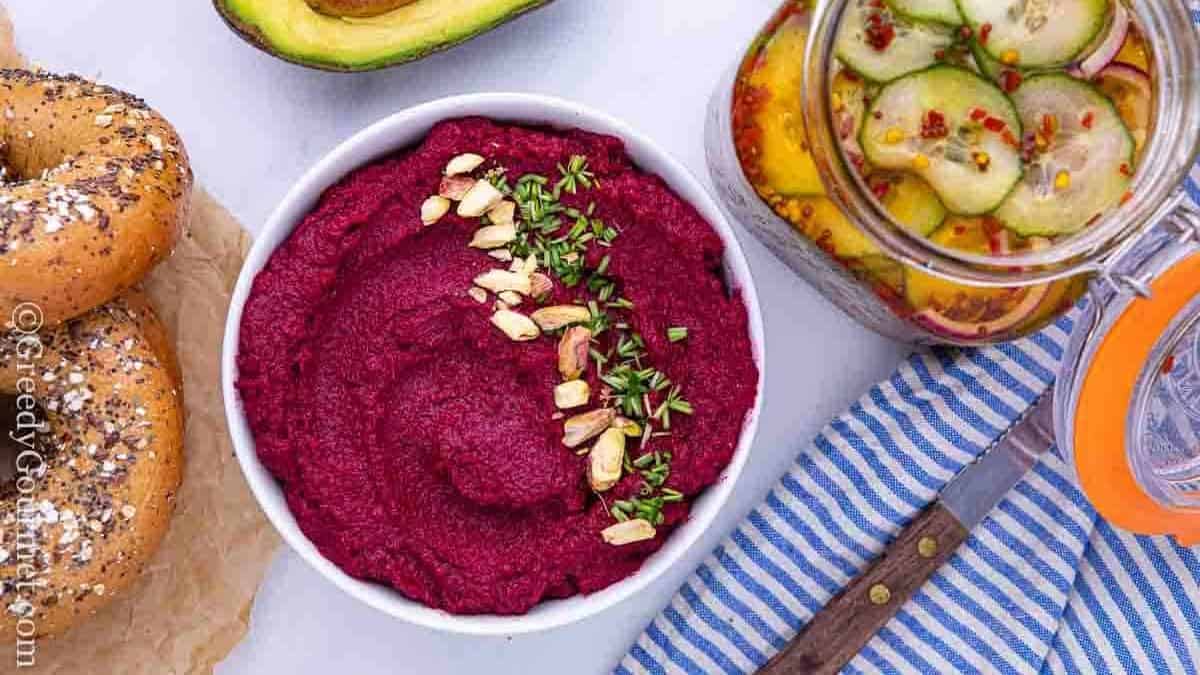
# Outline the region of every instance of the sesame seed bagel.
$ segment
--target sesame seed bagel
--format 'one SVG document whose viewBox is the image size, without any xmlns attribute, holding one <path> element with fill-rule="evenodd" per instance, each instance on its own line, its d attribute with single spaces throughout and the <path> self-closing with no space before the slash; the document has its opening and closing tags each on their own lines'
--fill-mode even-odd
<svg viewBox="0 0 1200 675">
<path fill-rule="evenodd" d="M 169 256 L 187 214 L 192 176 L 184 146 L 170 124 L 136 97 L 80 78 L 20 70 L 0 70 L 0 145 L 6 180 L 0 184 L 0 316 L 8 316 L 14 306 L 27 301 L 39 304 L 49 325 L 55 325 L 102 305 L 136 284 L 157 264 Z"/>
<path fill-rule="evenodd" d="M 16 439 L 17 461 L 5 468 L 14 475 L 0 486 L 0 643 L 14 644 L 9 640 L 57 635 L 119 596 L 133 583 L 164 537 L 182 475 L 183 416 L 180 373 L 165 330 L 141 291 L 134 291 L 63 325 L 34 334 L 13 328 L 0 341 L 0 392 L 16 397 L 17 420 L 6 413 L 4 436 Z M 30 431 L 44 422 L 41 432 Z"/>
</svg>

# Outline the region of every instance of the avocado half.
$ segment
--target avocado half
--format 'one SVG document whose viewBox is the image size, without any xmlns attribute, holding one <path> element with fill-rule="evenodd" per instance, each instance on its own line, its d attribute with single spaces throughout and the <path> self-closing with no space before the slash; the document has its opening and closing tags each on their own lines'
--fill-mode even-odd
<svg viewBox="0 0 1200 675">
<path fill-rule="evenodd" d="M 417 0 L 386 13 L 369 17 L 336 17 L 316 12 L 306 0 L 213 0 L 218 12 L 235 31 L 253 45 L 277 57 L 306 66 L 335 71 L 365 71 L 416 60 L 436 51 L 448 48 L 488 31 L 533 9 L 547 4 L 552 0 Z"/>
</svg>

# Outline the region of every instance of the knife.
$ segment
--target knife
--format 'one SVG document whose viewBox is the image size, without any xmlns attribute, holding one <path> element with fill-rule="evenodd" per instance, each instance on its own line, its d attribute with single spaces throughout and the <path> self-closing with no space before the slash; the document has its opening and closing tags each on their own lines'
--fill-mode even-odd
<svg viewBox="0 0 1200 675">
<path fill-rule="evenodd" d="M 1015 486 L 1053 444 L 1053 396 L 1047 393 L 999 440 L 974 463 L 968 466 L 944 488 L 938 499 L 905 528 L 861 575 L 817 613 L 788 646 L 758 671 L 759 675 L 834 675 L 843 669 L 941 566 L 947 562 L 972 531 Z"/>
</svg>

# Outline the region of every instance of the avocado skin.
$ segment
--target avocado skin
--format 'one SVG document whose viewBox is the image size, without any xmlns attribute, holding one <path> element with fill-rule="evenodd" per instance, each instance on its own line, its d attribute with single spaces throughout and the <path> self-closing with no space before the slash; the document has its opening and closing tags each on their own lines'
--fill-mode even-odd
<svg viewBox="0 0 1200 675">
<path fill-rule="evenodd" d="M 407 50 L 399 46 L 394 57 L 375 60 L 361 64 L 341 64 L 301 58 L 278 49 L 254 26 L 245 22 L 227 6 L 225 0 L 213 0 L 214 7 L 221 18 L 243 40 L 260 50 L 284 61 L 314 69 L 341 73 L 363 72 L 381 69 L 422 59 L 434 53 L 446 50 L 475 38 L 523 15 L 550 4 L 554 0 L 533 0 L 529 5 L 504 16 L 499 20 L 482 24 L 475 30 L 459 39 L 430 44 L 417 50 Z"/>
</svg>

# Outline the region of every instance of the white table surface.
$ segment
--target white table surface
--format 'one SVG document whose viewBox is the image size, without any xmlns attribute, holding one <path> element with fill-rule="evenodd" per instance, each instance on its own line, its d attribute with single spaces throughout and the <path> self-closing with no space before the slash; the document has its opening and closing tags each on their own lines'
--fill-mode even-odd
<svg viewBox="0 0 1200 675">
<path fill-rule="evenodd" d="M 296 178 L 337 143 L 365 125 L 405 107 L 442 96 L 477 91 L 533 91 L 574 99 L 614 114 L 653 137 L 707 182 L 702 141 L 704 107 L 716 82 L 776 6 L 779 0 L 563 0 L 464 46 L 417 63 L 373 74 L 347 75 L 318 72 L 277 61 L 249 47 L 225 28 L 207 0 L 7 0 L 22 50 L 43 67 L 97 77 L 141 95 L 178 125 L 194 162 L 198 179 L 253 233 Z M 858 327 L 792 275 L 755 241 L 742 236 L 763 299 L 768 337 L 767 400 L 758 440 L 744 475 L 722 517 L 682 565 L 638 597 L 582 624 L 535 636 L 488 639 L 448 636 L 399 622 L 359 604 L 322 579 L 289 550 L 279 553 L 255 603 L 250 634 L 217 671 L 223 675 L 290 673 L 519 673 L 523 675 L 608 673 L 695 566 L 762 497 L 791 462 L 796 451 L 833 416 L 891 370 L 907 350 Z"/>
</svg>

